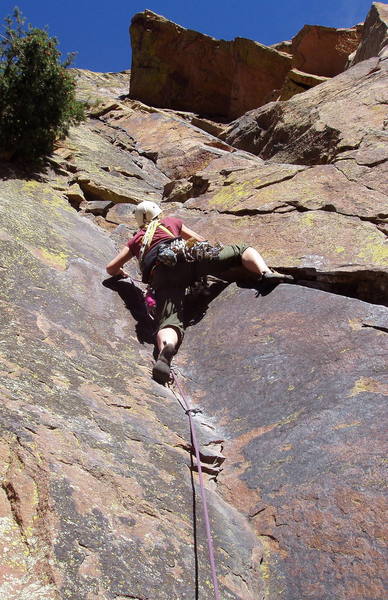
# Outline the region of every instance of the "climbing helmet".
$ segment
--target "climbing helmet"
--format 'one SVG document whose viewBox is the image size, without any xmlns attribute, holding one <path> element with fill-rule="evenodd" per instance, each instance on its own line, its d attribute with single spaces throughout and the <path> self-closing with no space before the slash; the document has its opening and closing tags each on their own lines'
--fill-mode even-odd
<svg viewBox="0 0 388 600">
<path fill-rule="evenodd" d="M 149 201 L 144 201 L 137 205 L 134 211 L 134 215 L 136 219 L 138 226 L 141 227 L 148 224 L 161 213 L 161 209 L 155 202 Z"/>
</svg>

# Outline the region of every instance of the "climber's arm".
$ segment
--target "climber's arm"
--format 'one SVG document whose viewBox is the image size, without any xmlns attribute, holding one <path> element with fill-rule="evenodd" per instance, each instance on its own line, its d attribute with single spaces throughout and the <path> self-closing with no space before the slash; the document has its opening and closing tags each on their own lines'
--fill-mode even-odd
<svg viewBox="0 0 388 600">
<path fill-rule="evenodd" d="M 132 253 L 128 246 L 124 246 L 123 248 L 111 262 L 110 261 L 106 267 L 107 273 L 112 276 L 121 275 L 126 277 L 128 276 L 122 268 L 125 263 L 132 258 Z"/>
<path fill-rule="evenodd" d="M 184 225 L 182 225 L 181 234 L 182 238 L 186 240 L 190 239 L 191 238 L 195 239 L 197 241 L 205 241 L 205 238 L 204 238 L 195 232 Z"/>
</svg>

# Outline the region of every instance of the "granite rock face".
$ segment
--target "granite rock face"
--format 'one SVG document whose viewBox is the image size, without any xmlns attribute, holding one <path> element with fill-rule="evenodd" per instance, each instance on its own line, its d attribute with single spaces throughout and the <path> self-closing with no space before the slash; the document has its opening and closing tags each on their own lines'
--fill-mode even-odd
<svg viewBox="0 0 388 600">
<path fill-rule="evenodd" d="M 243 240 L 258 248 L 271 266 L 295 274 L 297 284 L 266 287 L 238 273 L 238 284 L 212 284 L 209 296 L 187 299 L 187 334 L 174 363 L 191 405 L 201 409 L 195 418 L 205 479 L 222 598 L 226 600 L 323 600 L 330 599 L 383 600 L 384 420 L 388 320 L 387 195 L 387 147 L 383 113 L 386 89 L 385 62 L 373 57 L 325 83 L 286 102 L 264 106 L 260 129 L 267 138 L 265 150 L 241 150 L 231 131 L 220 141 L 217 125 L 190 112 L 165 111 L 123 96 L 123 74 L 79 73 L 79 95 L 89 102 L 89 119 L 59 143 L 45 170 L 37 175 L 11 164 L 0 163 L 1 328 L 0 337 L 0 596 L 6 600 L 175 600 L 212 598 L 206 539 L 187 418 L 171 390 L 151 381 L 154 325 L 146 313 L 139 284 L 106 280 L 105 265 L 136 228 L 132 208 L 146 197 L 161 203 L 165 214 L 175 214 L 208 238 L 226 243 Z M 337 130 L 328 150 L 324 124 Z M 129 274 L 137 280 L 136 264 L 128 263 Z M 254 127 L 257 121 L 250 112 L 244 118 Z M 307 126 L 302 139 L 299 122 Z"/>
</svg>

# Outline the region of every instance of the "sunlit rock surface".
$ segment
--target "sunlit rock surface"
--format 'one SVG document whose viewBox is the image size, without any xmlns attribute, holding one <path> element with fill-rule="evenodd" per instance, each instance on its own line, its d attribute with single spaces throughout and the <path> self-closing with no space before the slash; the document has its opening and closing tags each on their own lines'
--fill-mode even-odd
<svg viewBox="0 0 388 600">
<path fill-rule="evenodd" d="M 305 25 L 291 41 L 267 46 L 255 41 L 238 37 L 231 41 L 219 40 L 181 26 L 149 10 L 145 10 L 133 17 L 130 29 L 132 48 L 132 61 L 130 91 L 131 97 L 155 106 L 179 110 L 192 111 L 221 120 L 237 118 L 247 111 L 261 106 L 272 100 L 285 100 L 314 86 L 342 72 L 348 63 L 348 56 L 356 51 L 362 38 L 363 24 L 346 29 L 338 29 L 316 25 Z"/>
<path fill-rule="evenodd" d="M 387 309 L 352 299 L 296 286 L 282 285 L 271 293 L 257 297 L 253 291 L 231 287 L 215 300 L 202 323 L 189 330 L 185 343 L 187 351 L 178 357 L 177 362 L 199 405 L 210 410 L 225 436 L 224 454 L 228 457 L 218 481 L 218 491 L 244 514 L 264 547 L 264 559 L 261 569 L 266 597 L 298 600 L 302 598 L 384 598 L 384 455 L 384 396 L 388 394 L 386 375 L 387 331 Z"/>
<path fill-rule="evenodd" d="M 363 25 L 359 25 L 352 28 L 337 29 L 315 25 L 305 25 L 292 40 L 291 51 L 292 57 L 292 66 L 297 69 L 304 72 L 326 77 L 332 77 L 339 74 L 345 69 L 348 59 L 348 55 L 355 51 L 360 43 L 363 30 Z"/>
<path fill-rule="evenodd" d="M 82 599 L 134 597 L 139 598 L 191 598 L 197 587 L 200 597 L 210 597 L 209 573 L 200 507 L 194 505 L 189 453 L 190 441 L 186 415 L 171 393 L 150 379 L 152 345 L 143 343 L 152 334 L 133 286 L 124 282 L 119 290 L 126 298 L 141 325 L 140 344 L 136 334 L 136 322 L 118 294 L 100 284 L 105 278 L 103 266 L 115 252 L 107 233 L 83 218 L 49 186 L 32 181 L 9 180 L 1 186 L 2 214 L 1 218 L 2 272 L 1 304 L 3 325 L 1 335 L 1 473 L 0 516 L 2 529 L 0 590 L 2 599 Z M 225 548 L 218 560 L 224 598 L 241 598 L 236 582 L 244 581 L 251 597 L 260 597 L 262 584 L 259 574 L 262 546 L 242 514 L 219 495 L 213 485 L 209 493 L 213 529 L 218 548 Z M 220 434 L 206 413 L 199 419 L 204 456 L 208 447 L 219 454 Z"/>
<path fill-rule="evenodd" d="M 351 54 L 349 58 L 349 66 L 351 66 L 372 57 L 379 56 L 382 58 L 388 58 L 388 8 L 386 3 L 375 2 L 373 3 L 365 21 L 362 39 L 356 51 Z"/>
<path fill-rule="evenodd" d="M 273 102 L 256 110 L 251 111 L 232 123 L 223 135 L 224 139 L 231 144 L 275 162 L 288 162 L 311 165 L 332 162 L 343 152 L 350 150 L 361 149 L 367 134 L 369 143 L 374 136 L 386 135 L 386 106 L 388 94 L 387 60 L 371 58 L 356 65 L 343 73 L 303 94 L 299 94 L 286 102 Z"/>
<path fill-rule="evenodd" d="M 187 417 L 171 391 L 152 382 L 153 324 L 145 313 L 140 290 L 127 282 L 105 281 L 105 265 L 136 228 L 133 207 L 144 198 L 160 202 L 165 212 L 183 217 L 188 225 L 214 240 L 226 242 L 245 240 L 259 248 L 271 265 L 296 275 L 296 284 L 265 288 L 250 281 L 211 288 L 213 302 L 201 296 L 188 304 L 188 331 L 174 364 L 191 403 L 203 411 L 195 417 L 203 461 L 221 594 L 224 600 L 383 599 L 384 407 L 388 391 L 386 385 L 388 266 L 386 243 L 387 192 L 384 63 L 372 58 L 292 100 L 266 106 L 268 136 L 283 127 L 268 162 L 271 141 L 259 155 L 235 147 L 231 132 L 223 141 L 208 132 L 218 132 L 208 119 L 149 106 L 124 97 L 124 74 L 79 73 L 79 93 L 88 103 L 89 119 L 60 143 L 43 171 L 35 174 L 11 164 L 1 163 L 0 200 L 1 289 L 0 378 L 0 526 L 0 596 L 6 600 L 173 600 L 213 598 L 197 475 L 193 467 Z M 337 128 L 329 160 L 325 137 L 317 134 L 327 117 L 328 126 Z M 312 132 L 304 147 L 297 146 L 297 114 Z M 128 264 L 130 275 L 137 279 L 136 264 Z"/>
<path fill-rule="evenodd" d="M 152 105 L 180 110 L 187 110 L 219 118 L 233 119 L 254 107 L 262 105 L 273 90 L 280 88 L 291 65 L 291 57 L 287 54 L 283 53 L 254 41 L 243 38 L 237 38 L 232 41 L 218 40 L 195 31 L 186 29 L 151 11 L 147 10 L 134 16 L 131 25 L 132 59 L 130 96 Z"/>
</svg>

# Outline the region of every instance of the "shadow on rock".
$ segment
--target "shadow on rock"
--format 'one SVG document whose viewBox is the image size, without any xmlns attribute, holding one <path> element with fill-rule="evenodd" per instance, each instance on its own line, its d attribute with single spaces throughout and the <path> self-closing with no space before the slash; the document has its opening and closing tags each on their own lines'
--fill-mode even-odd
<svg viewBox="0 0 388 600">
<path fill-rule="evenodd" d="M 34 180 L 45 183 L 47 180 L 47 173 L 51 168 L 56 174 L 60 174 L 60 169 L 51 161 L 45 157 L 41 159 L 30 162 L 23 160 L 6 160 L 0 156 L 0 180 L 6 181 L 14 179 L 23 180 Z"/>
<path fill-rule="evenodd" d="M 273 281 L 260 281 L 257 276 L 254 275 L 242 267 L 238 267 L 221 274 L 221 278 L 229 283 L 235 283 L 238 287 L 246 289 L 252 289 L 256 291 L 256 297 L 269 295 L 279 284 L 279 282 Z"/>
<path fill-rule="evenodd" d="M 204 286 L 200 286 L 199 288 L 195 288 L 186 295 L 184 309 L 184 323 L 186 328 L 195 325 L 201 321 L 205 315 L 211 302 L 229 285 L 229 282 L 221 280 L 214 280 L 216 281 L 209 282 Z"/>
<path fill-rule="evenodd" d="M 134 284 L 132 280 L 124 278 L 110 277 L 102 282 L 105 287 L 117 292 L 134 319 L 137 323 L 135 328 L 138 341 L 142 344 L 147 343 L 154 343 L 155 329 L 155 323 L 148 313 L 144 302 L 144 298 L 142 290 Z"/>
<path fill-rule="evenodd" d="M 185 298 L 184 309 L 184 324 L 185 328 L 191 327 L 198 324 L 205 316 L 211 303 L 230 283 L 235 282 L 239 287 L 255 289 L 258 296 L 264 296 L 273 291 L 277 284 L 268 282 L 264 283 L 245 280 L 236 280 L 232 277 L 227 281 L 223 279 L 213 279 L 207 282 L 207 284 L 192 288 L 187 294 Z M 143 291 L 129 278 L 124 278 L 110 277 L 102 282 L 104 286 L 118 293 L 120 297 L 136 322 L 136 332 L 139 343 L 155 343 L 155 322 L 149 314 L 145 305 L 144 300 Z M 155 358 L 157 354 L 157 350 L 155 348 Z"/>
<path fill-rule="evenodd" d="M 247 288 L 252 289 L 256 291 L 256 297 L 266 296 L 272 292 L 279 284 L 278 282 L 262 282 L 258 281 L 254 282 L 250 281 L 236 281 L 236 285 L 241 288 Z"/>
</svg>

